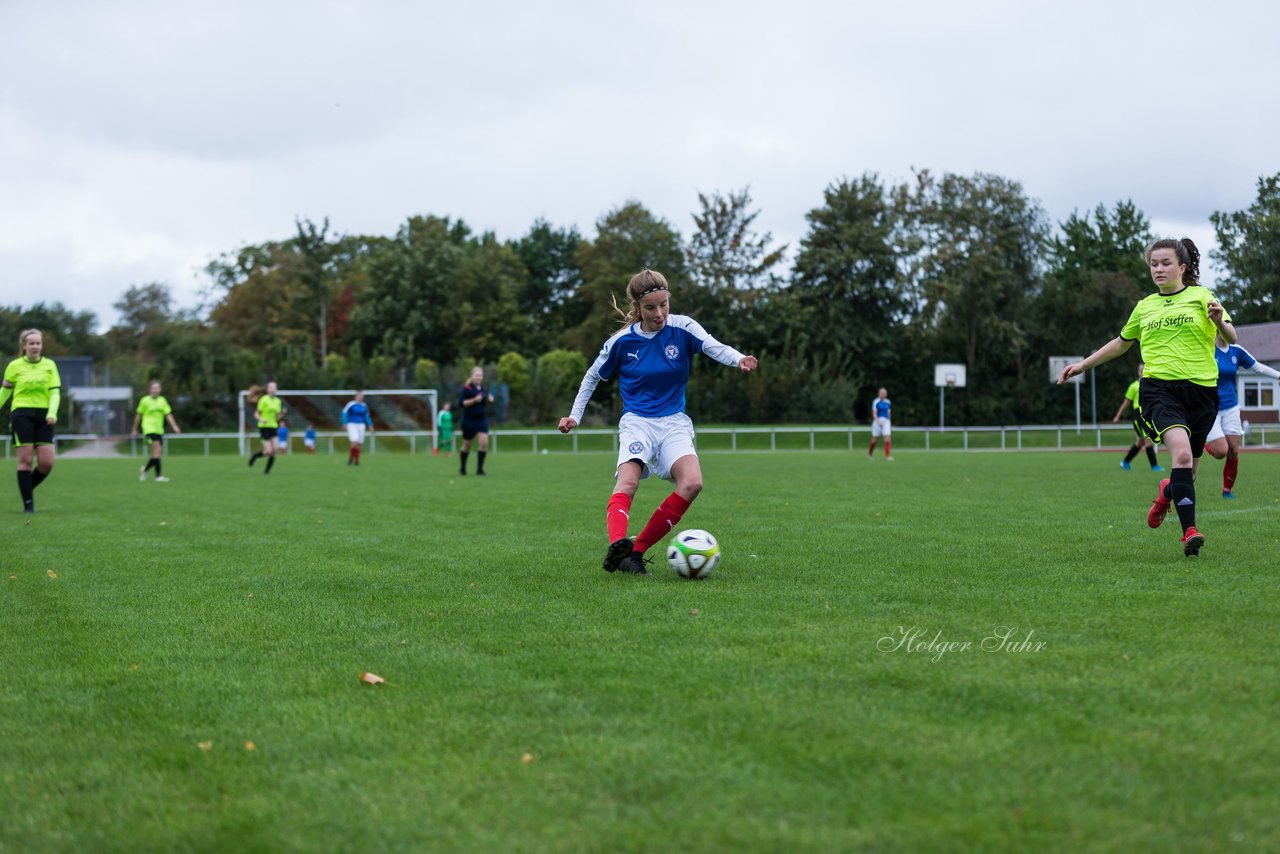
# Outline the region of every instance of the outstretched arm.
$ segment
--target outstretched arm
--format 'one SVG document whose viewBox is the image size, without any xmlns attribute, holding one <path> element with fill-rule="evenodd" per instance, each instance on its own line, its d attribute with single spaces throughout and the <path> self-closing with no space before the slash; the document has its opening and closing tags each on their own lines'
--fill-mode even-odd
<svg viewBox="0 0 1280 854">
<path fill-rule="evenodd" d="M 1080 362 L 1064 366 L 1057 383 L 1062 384 L 1072 377 L 1082 374 L 1089 369 L 1105 363 L 1127 352 L 1134 342 L 1117 336 L 1106 344 Z"/>
</svg>

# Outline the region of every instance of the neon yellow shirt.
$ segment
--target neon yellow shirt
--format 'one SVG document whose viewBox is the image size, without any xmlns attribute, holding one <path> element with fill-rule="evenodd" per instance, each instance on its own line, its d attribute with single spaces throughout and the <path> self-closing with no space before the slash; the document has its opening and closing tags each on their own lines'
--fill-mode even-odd
<svg viewBox="0 0 1280 854">
<path fill-rule="evenodd" d="M 1200 385 L 1217 388 L 1218 371 L 1214 351 L 1217 327 L 1207 314 L 1207 301 L 1216 298 L 1208 289 L 1200 286 L 1188 286 L 1173 294 L 1154 293 L 1138 302 L 1120 333 L 1122 340 L 1139 341 L 1145 366 L 1144 377 L 1165 380 L 1188 380 Z M 1230 315 L 1224 311 L 1223 320 L 1230 321 Z"/>
<path fill-rule="evenodd" d="M 257 411 L 258 427 L 263 428 L 279 428 L 278 418 L 283 409 L 283 403 L 279 397 L 265 394 L 257 402 Z"/>
<path fill-rule="evenodd" d="M 30 362 L 24 355 L 10 362 L 4 371 L 4 380 L 13 385 L 12 409 L 28 408 L 52 410 L 50 414 L 57 415 L 52 405 L 56 399 L 60 399 L 60 394 L 53 394 L 54 390 L 60 389 L 60 376 L 56 365 L 53 360 L 42 356 L 38 362 Z"/>
<path fill-rule="evenodd" d="M 141 416 L 142 433 L 145 435 L 150 434 L 163 434 L 165 425 L 165 417 L 171 413 L 172 409 L 164 396 L 153 397 L 148 394 L 139 401 L 137 411 Z"/>
<path fill-rule="evenodd" d="M 1136 411 L 1140 411 L 1139 400 L 1139 390 L 1140 382 L 1136 380 L 1129 385 L 1124 397 L 1131 402 L 1132 408 Z"/>
</svg>

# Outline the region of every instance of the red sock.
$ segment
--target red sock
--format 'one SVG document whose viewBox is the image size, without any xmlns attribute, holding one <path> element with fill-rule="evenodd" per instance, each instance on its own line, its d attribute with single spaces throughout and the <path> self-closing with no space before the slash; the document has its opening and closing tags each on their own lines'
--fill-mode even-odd
<svg viewBox="0 0 1280 854">
<path fill-rule="evenodd" d="M 868 456 L 873 455 L 877 442 L 877 440 L 873 438 L 870 443 L 868 451 Z"/>
<path fill-rule="evenodd" d="M 606 526 L 610 544 L 627 536 L 627 532 L 629 520 L 629 512 L 632 502 L 632 497 L 624 493 L 613 493 L 609 499 L 606 517 Z"/>
<path fill-rule="evenodd" d="M 642 553 L 666 536 L 681 519 L 690 506 L 689 502 L 673 491 L 655 511 L 635 541 L 635 550 Z"/>
<path fill-rule="evenodd" d="M 1223 492 L 1232 492 L 1237 475 L 1239 458 L 1227 460 L 1224 465 L 1223 478 Z"/>
<path fill-rule="evenodd" d="M 891 449 L 891 444 L 890 440 L 886 437 L 884 445 L 885 457 L 888 458 L 891 454 L 890 447 Z"/>
<path fill-rule="evenodd" d="M 359 446 L 355 446 L 352 450 L 353 457 L 355 462 L 359 462 L 361 450 Z"/>
</svg>

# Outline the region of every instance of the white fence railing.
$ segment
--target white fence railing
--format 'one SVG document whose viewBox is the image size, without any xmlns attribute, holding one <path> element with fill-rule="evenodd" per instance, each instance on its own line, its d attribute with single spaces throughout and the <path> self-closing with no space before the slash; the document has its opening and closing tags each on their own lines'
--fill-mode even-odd
<svg viewBox="0 0 1280 854">
<path fill-rule="evenodd" d="M 1129 425 L 1100 424 L 1094 425 L 1034 425 L 979 427 L 919 427 L 893 426 L 893 445 L 902 450 L 1068 450 L 1122 448 L 1132 443 L 1133 433 Z M 698 443 L 700 451 L 854 450 L 864 448 L 869 436 L 868 426 L 836 426 L 697 427 Z M 490 452 L 496 452 L 502 446 L 521 452 L 617 452 L 617 431 L 612 428 L 580 428 L 565 436 L 553 428 L 539 429 L 503 429 L 490 432 Z M 140 438 L 74 434 L 55 438 L 62 455 L 105 456 L 141 456 L 147 454 L 147 443 Z M 164 439 L 166 453 L 201 454 L 238 454 L 240 434 L 232 432 L 167 434 Z M 434 450 L 437 437 L 435 431 L 376 431 L 366 435 L 366 452 L 376 453 L 380 444 L 385 450 L 414 453 Z M 1280 445 L 1280 424 L 1252 424 L 1244 437 L 1244 447 L 1260 448 Z M 324 432 L 317 435 L 316 452 L 331 454 L 347 450 L 346 432 Z M 291 434 L 288 441 L 290 453 L 304 452 L 303 436 Z M 12 455 L 12 437 L 2 436 L 5 459 Z M 462 436 L 454 432 L 454 450 Z"/>
</svg>

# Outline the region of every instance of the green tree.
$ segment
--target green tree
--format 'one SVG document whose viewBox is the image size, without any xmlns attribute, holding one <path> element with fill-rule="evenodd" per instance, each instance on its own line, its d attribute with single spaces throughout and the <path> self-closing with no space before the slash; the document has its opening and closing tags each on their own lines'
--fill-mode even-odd
<svg viewBox="0 0 1280 854">
<path fill-rule="evenodd" d="M 1258 178 L 1257 197 L 1247 210 L 1231 212 L 1214 212 L 1210 218 L 1216 230 L 1218 247 L 1210 256 L 1224 267 L 1227 275 L 1217 283 L 1216 291 L 1237 323 L 1256 323 L 1280 321 L 1280 172 L 1273 176 Z"/>
<path fill-rule="evenodd" d="M 638 202 L 632 201 L 602 217 L 597 223 L 597 236 L 593 242 L 580 244 L 575 257 L 583 273 L 583 284 L 573 302 L 584 320 L 565 333 L 564 342 L 582 353 L 594 353 L 617 326 L 617 317 L 612 307 L 615 299 L 624 311 L 628 308 L 624 289 L 631 276 L 645 268 L 660 271 L 677 291 L 675 309 L 679 312 L 678 289 L 689 282 L 680 235 L 666 221 L 656 217 Z"/>
<path fill-rule="evenodd" d="M 583 241 L 576 228 L 558 229 L 540 218 L 513 246 L 528 273 L 517 296 L 517 309 L 532 322 L 531 336 L 534 350 L 542 350 L 553 345 L 567 330 L 585 321 L 584 304 L 574 299 L 582 286 L 583 276 L 575 256 Z"/>
<path fill-rule="evenodd" d="M 1072 416 L 1071 398 L 1034 377 L 1052 355 L 1087 355 L 1117 334 L 1136 302 L 1150 292 L 1151 284 L 1143 254 L 1152 237 L 1148 218 L 1130 201 L 1120 201 L 1111 210 L 1100 204 L 1089 214 L 1072 213 L 1045 246 L 1046 265 L 1043 288 L 1030 313 L 1035 319 L 1028 357 L 1032 382 L 1026 383 L 1017 400 L 1024 409 L 1018 413 L 1020 421 L 1055 413 L 1049 420 L 1063 421 Z M 1138 354 L 1133 352 L 1122 369 L 1103 369 L 1095 374 L 1099 400 L 1119 400 L 1131 379 Z"/>
<path fill-rule="evenodd" d="M 499 242 L 492 233 L 487 233 L 468 243 L 459 267 L 450 300 L 442 313 L 455 342 L 462 343 L 483 363 L 495 362 L 508 349 L 525 347 L 530 333 L 531 319 L 518 309 L 518 297 L 528 276 L 519 256 L 511 246 Z"/>
<path fill-rule="evenodd" d="M 506 352 L 497 361 L 497 380 L 507 385 L 513 398 L 521 398 L 529 391 L 530 375 L 530 368 L 528 360 L 521 353 L 511 352 Z"/>
<path fill-rule="evenodd" d="M 556 349 L 543 354 L 537 360 L 535 373 L 530 386 L 530 410 L 533 423 L 550 422 L 568 414 L 579 384 L 587 368 L 587 360 L 580 352 L 563 349 Z"/>
<path fill-rule="evenodd" d="M 1029 308 L 1040 289 L 1039 251 L 1049 231 L 1039 204 L 1027 197 L 1019 183 L 994 175 L 980 174 L 970 177 L 947 174 L 938 179 L 927 172 L 919 173 L 913 201 L 928 248 L 922 262 L 922 324 L 915 330 L 927 336 L 927 348 L 939 361 L 962 360 L 968 367 L 968 385 L 982 392 L 965 394 L 968 409 L 960 413 L 972 423 L 990 423 L 1010 417 L 1018 386 L 1030 366 L 1028 357 L 1031 317 Z"/>
<path fill-rule="evenodd" d="M 414 364 L 414 379 L 416 387 L 428 389 L 437 387 L 440 377 L 439 365 L 434 360 L 427 358 L 418 358 Z"/>
<path fill-rule="evenodd" d="M 758 234 L 753 227 L 760 211 L 753 210 L 749 187 L 726 195 L 717 192 L 697 194 L 701 210 L 693 215 L 695 227 L 686 251 L 690 279 L 727 308 L 747 306 L 776 280 L 776 270 L 785 257 L 787 246 L 774 247 L 771 233 Z"/>
<path fill-rule="evenodd" d="M 877 176 L 869 173 L 854 180 L 846 179 L 826 188 L 823 205 L 805 215 L 809 225 L 796 260 L 787 300 L 792 313 L 778 341 L 787 352 L 825 367 L 821 382 L 852 379 L 857 387 L 877 380 L 901 364 L 903 345 L 900 332 L 912 308 L 905 289 L 905 251 L 910 235 L 903 211 Z"/>
<path fill-rule="evenodd" d="M 411 218 L 398 232 L 397 239 L 381 249 L 369 260 L 369 280 L 352 312 L 346 339 L 366 352 L 404 351 L 406 345 L 412 354 L 429 358 L 441 363 L 451 363 L 456 356 L 459 331 L 454 325 L 459 318 L 450 315 L 450 310 L 457 297 L 456 290 L 469 250 L 470 230 L 464 222 L 430 216 Z"/>
</svg>

